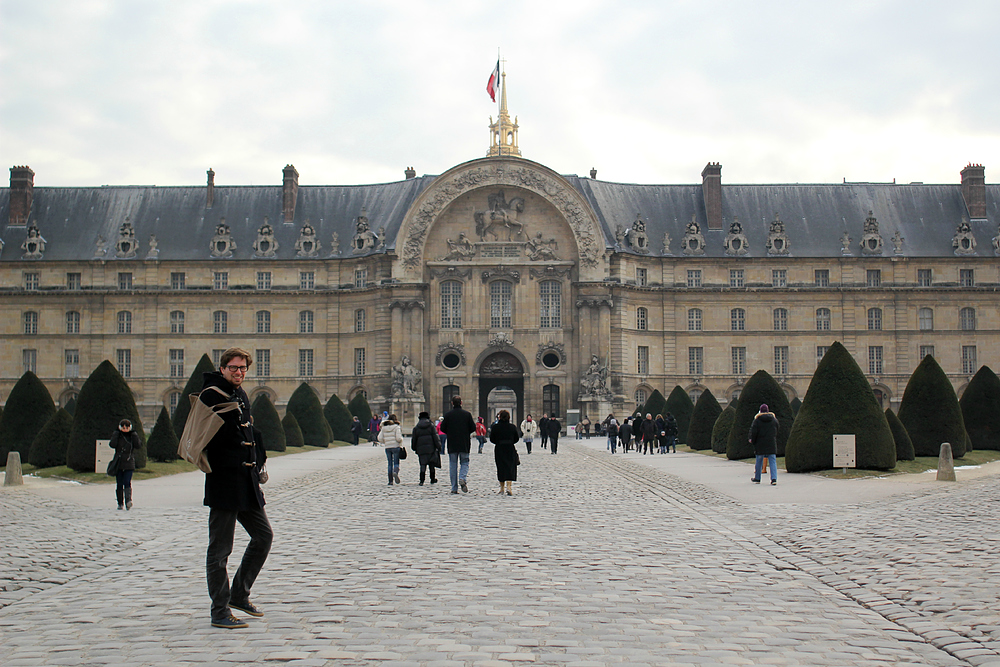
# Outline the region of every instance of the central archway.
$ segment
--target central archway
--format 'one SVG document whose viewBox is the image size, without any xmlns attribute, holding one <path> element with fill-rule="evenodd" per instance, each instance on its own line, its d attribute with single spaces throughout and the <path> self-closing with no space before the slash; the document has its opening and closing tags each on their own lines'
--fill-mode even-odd
<svg viewBox="0 0 1000 667">
<path fill-rule="evenodd" d="M 505 390 L 513 391 L 516 411 L 512 416 L 512 422 L 518 423 L 523 418 L 524 410 L 524 373 L 522 364 L 516 356 L 506 352 L 496 352 L 483 360 L 479 370 L 479 415 L 491 422 L 494 416 L 490 409 L 491 401 L 490 397 L 493 392 L 495 404 L 501 408 L 506 408 Z"/>
</svg>

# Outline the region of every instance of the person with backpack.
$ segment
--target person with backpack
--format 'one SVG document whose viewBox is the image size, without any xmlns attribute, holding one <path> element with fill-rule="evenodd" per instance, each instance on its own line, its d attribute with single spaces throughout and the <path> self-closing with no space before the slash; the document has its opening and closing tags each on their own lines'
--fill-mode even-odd
<svg viewBox="0 0 1000 667">
<path fill-rule="evenodd" d="M 616 419 L 610 414 L 606 422 L 606 429 L 608 440 L 608 446 L 612 454 L 616 453 L 619 430 L 619 426 Z"/>
</svg>

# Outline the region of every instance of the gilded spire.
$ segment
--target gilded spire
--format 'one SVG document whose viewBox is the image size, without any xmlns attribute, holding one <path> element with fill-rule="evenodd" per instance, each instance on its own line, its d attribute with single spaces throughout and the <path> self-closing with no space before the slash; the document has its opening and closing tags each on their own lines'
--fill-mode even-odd
<svg viewBox="0 0 1000 667">
<path fill-rule="evenodd" d="M 495 123 L 491 116 L 490 123 L 491 143 L 487 157 L 500 156 L 508 156 L 521 157 L 517 142 L 518 125 L 516 116 L 512 123 L 508 112 L 507 104 L 505 71 L 502 75 L 501 92 L 501 102 L 499 116 Z"/>
</svg>

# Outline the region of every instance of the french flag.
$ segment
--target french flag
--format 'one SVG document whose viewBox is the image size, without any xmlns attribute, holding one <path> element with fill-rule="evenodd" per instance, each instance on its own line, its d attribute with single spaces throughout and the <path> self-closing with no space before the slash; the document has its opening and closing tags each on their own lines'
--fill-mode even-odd
<svg viewBox="0 0 1000 667">
<path fill-rule="evenodd" d="M 498 89 L 500 74 L 500 64 L 498 60 L 495 68 L 489 78 L 486 88 L 487 92 L 490 96 L 492 101 L 496 103 L 496 96 Z"/>
</svg>

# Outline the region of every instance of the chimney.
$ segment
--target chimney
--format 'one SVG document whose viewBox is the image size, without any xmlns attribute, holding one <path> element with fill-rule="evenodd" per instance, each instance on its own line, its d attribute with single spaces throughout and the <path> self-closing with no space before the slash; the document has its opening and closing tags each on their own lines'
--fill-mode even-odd
<svg viewBox="0 0 1000 667">
<path fill-rule="evenodd" d="M 596 179 L 597 175 L 597 171 L 595 167 L 590 170 L 590 178 L 592 179 Z"/>
<path fill-rule="evenodd" d="M 29 166 L 15 166 L 10 168 L 9 222 L 10 225 L 26 225 L 31 209 L 33 197 L 33 182 L 34 172 Z"/>
<path fill-rule="evenodd" d="M 283 218 L 285 223 L 291 223 L 294 219 L 298 188 L 298 178 L 299 174 L 292 164 L 288 164 L 283 170 Z"/>
<path fill-rule="evenodd" d="M 404 171 L 406 180 L 414 179 L 416 175 L 415 169 L 412 167 L 407 167 Z"/>
<path fill-rule="evenodd" d="M 722 230 L 721 191 L 721 164 L 709 162 L 701 173 L 703 181 L 702 187 L 708 227 L 711 230 Z"/>
<path fill-rule="evenodd" d="M 214 201 L 214 178 L 215 174 L 214 170 L 210 168 L 207 172 L 207 183 L 206 204 L 206 208 L 212 208 Z"/>
<path fill-rule="evenodd" d="M 986 219 L 986 203 L 985 170 L 983 165 L 970 164 L 961 171 L 961 183 L 962 193 L 970 219 Z"/>
</svg>

